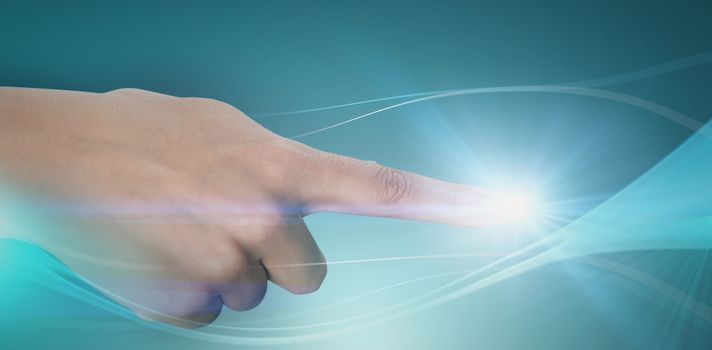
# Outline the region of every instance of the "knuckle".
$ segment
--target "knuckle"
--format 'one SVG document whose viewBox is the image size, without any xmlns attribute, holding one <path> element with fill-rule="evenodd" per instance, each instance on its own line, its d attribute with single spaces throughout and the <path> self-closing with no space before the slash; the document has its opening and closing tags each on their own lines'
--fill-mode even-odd
<svg viewBox="0 0 712 350">
<path fill-rule="evenodd" d="M 112 94 L 131 94 L 136 95 L 148 93 L 147 91 L 142 89 L 136 88 L 121 88 L 113 90 L 112 90 L 107 93 Z"/>
<path fill-rule="evenodd" d="M 377 195 L 381 203 L 387 207 L 396 209 L 402 206 L 405 198 L 409 195 L 412 189 L 412 181 L 411 176 L 401 171 L 387 167 L 379 166 L 375 173 L 376 187 Z"/>
<path fill-rule="evenodd" d="M 276 138 L 271 142 L 262 146 L 261 159 L 257 160 L 259 171 L 258 177 L 260 182 L 267 188 L 271 189 L 274 195 L 286 201 L 296 201 L 299 196 L 297 192 L 301 191 L 300 184 L 306 183 L 304 167 L 311 159 L 308 154 L 297 145 L 287 140 Z"/>
<path fill-rule="evenodd" d="M 259 224 L 260 228 L 256 233 L 249 237 L 251 244 L 262 249 L 269 249 L 277 242 L 281 241 L 285 236 L 284 228 L 279 222 L 279 218 L 271 218 L 265 217 L 261 219 Z"/>
<path fill-rule="evenodd" d="M 198 105 L 218 105 L 219 101 L 215 99 L 211 98 L 199 97 L 185 97 L 181 100 Z"/>
<path fill-rule="evenodd" d="M 267 282 L 255 282 L 247 289 L 241 289 L 239 295 L 233 295 L 223 299 L 229 301 L 226 305 L 232 309 L 238 311 L 247 311 L 256 308 L 263 300 L 266 294 L 267 288 Z M 229 298 L 236 298 L 240 299 L 236 301 Z"/>
<path fill-rule="evenodd" d="M 221 239 L 200 249 L 193 264 L 199 266 L 197 273 L 200 274 L 199 278 L 208 282 L 219 283 L 229 282 L 247 271 L 249 267 L 249 262 L 246 256 L 237 248 L 236 243 L 228 239 Z"/>
<path fill-rule="evenodd" d="M 265 145 L 262 148 L 264 156 L 260 169 L 263 171 L 262 175 L 264 175 L 267 180 L 273 183 L 282 183 L 282 181 L 288 180 L 292 174 L 290 173 L 294 166 L 295 159 L 291 153 L 289 148 L 284 146 L 280 139 L 271 144 Z"/>
<path fill-rule="evenodd" d="M 315 292 L 320 289 L 326 276 L 326 268 L 321 266 L 310 270 L 308 279 L 303 283 L 298 285 L 290 286 L 289 291 L 295 294 L 300 295 L 307 294 Z"/>
<path fill-rule="evenodd" d="M 157 92 L 142 89 L 138 88 L 122 88 L 114 90 L 105 93 L 111 95 L 116 95 L 128 97 L 154 100 L 169 100 L 174 98 L 173 96 L 167 95 Z"/>
<path fill-rule="evenodd" d="M 199 110 L 202 110 L 207 112 L 230 113 L 230 114 L 237 113 L 241 113 L 238 109 L 231 105 L 225 102 L 215 99 L 211 98 L 195 97 L 186 97 L 181 100 Z"/>
<path fill-rule="evenodd" d="M 265 284 L 264 283 L 264 288 L 262 288 L 258 294 L 255 294 L 251 296 L 250 300 L 243 305 L 243 306 L 238 309 L 238 311 L 246 311 L 251 310 L 257 307 L 263 301 L 266 294 L 267 289 L 267 285 Z"/>
</svg>

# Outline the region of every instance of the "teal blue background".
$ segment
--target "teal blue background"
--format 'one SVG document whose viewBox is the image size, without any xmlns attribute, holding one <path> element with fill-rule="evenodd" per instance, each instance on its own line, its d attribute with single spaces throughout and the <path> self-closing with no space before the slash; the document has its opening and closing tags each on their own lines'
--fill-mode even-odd
<svg viewBox="0 0 712 350">
<path fill-rule="evenodd" d="M 319 128 L 395 103 L 390 100 L 312 113 L 276 116 L 269 114 L 426 91 L 499 86 L 560 84 L 609 77 L 712 51 L 712 5 L 707 1 L 349 1 L 313 1 L 89 2 L 5 2 L 0 3 L 0 85 L 98 91 L 135 87 L 181 96 L 211 97 L 231 103 L 270 129 L 287 137 Z M 560 218 L 527 230 L 498 231 L 329 214 L 312 216 L 306 221 L 330 261 L 439 254 L 513 252 L 579 218 L 637 180 L 691 136 L 694 132 L 658 115 L 624 104 L 582 96 L 536 93 L 504 93 L 453 97 L 413 104 L 299 140 L 313 146 L 448 180 L 492 187 L 507 183 L 539 186 Z M 583 259 L 562 260 L 532 269 L 452 301 L 378 324 L 315 339 L 272 344 L 275 348 L 402 349 L 678 349 L 708 349 L 712 343 L 712 318 L 698 307 L 685 308 L 665 294 Z M 230 345 L 200 336 L 213 329 L 186 332 L 145 324 L 89 295 L 73 295 L 71 274 L 37 248 L 18 242 L 0 242 L 0 348 L 135 349 L 193 349 L 252 348 L 243 339 L 245 332 L 221 332 L 235 337 Z M 293 296 L 272 286 L 262 306 L 246 313 L 225 312 L 216 324 L 249 327 L 298 326 L 368 314 L 424 293 L 460 276 L 448 275 L 404 285 L 327 310 L 302 313 L 402 281 L 442 273 L 475 270 L 495 258 L 485 257 L 409 260 L 333 265 L 321 290 L 310 296 Z M 652 245 L 643 238 L 620 249 L 600 235 L 577 241 L 595 249 L 585 254 L 640 270 L 706 305 L 712 305 L 709 244 Z M 704 123 L 712 117 L 712 64 L 704 63 L 681 70 L 601 87 L 653 101 Z M 280 337 L 308 334 L 313 330 L 255 332 L 267 344 Z M 646 213 L 630 210 L 616 213 L 632 222 Z M 693 209 L 711 216 L 709 202 L 698 201 Z M 704 168 L 683 168 L 677 174 L 706 174 Z M 615 214 L 603 221 L 612 228 L 623 227 Z M 659 232 L 659 236 L 685 233 L 679 229 Z M 286 321 L 272 318 L 301 313 Z M 668 180 L 674 194 L 679 180 Z M 711 186 L 698 176 L 695 185 Z M 379 317 L 348 323 L 356 326 Z"/>
</svg>

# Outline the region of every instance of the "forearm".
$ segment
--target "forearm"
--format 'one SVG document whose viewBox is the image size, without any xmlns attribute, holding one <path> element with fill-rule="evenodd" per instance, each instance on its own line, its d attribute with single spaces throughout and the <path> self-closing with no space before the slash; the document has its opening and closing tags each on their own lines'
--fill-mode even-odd
<svg viewBox="0 0 712 350">
<path fill-rule="evenodd" d="M 52 90 L 13 88 L 2 87 L 0 91 L 0 142 L 0 179 L 7 181 L 19 179 L 25 179 L 42 170 L 36 167 L 45 164 L 47 160 L 55 156 L 50 155 L 53 143 L 67 133 L 58 123 L 62 119 L 59 115 L 69 113 L 68 103 L 61 100 L 68 100 L 70 95 L 66 93 Z"/>
<path fill-rule="evenodd" d="M 78 114 L 80 109 L 76 93 L 56 90 L 0 87 L 0 237 L 6 237 L 29 239 L 38 226 L 39 218 L 38 203 L 29 199 L 57 184 L 52 184 L 52 179 L 58 177 L 61 163 L 71 162 L 69 153 L 60 146 L 69 135 L 67 126 L 62 124 L 62 119 L 71 114 Z"/>
<path fill-rule="evenodd" d="M 20 159 L 28 157 L 27 152 L 30 138 L 36 137 L 38 130 L 32 131 L 33 126 L 37 124 L 33 116 L 39 114 L 43 99 L 41 90 L 4 87 L 0 87 L 0 238 L 26 236 L 21 232 L 27 229 L 20 224 L 26 211 L 22 209 L 24 203 L 18 194 L 17 181 L 28 173 L 30 169 L 21 170 L 20 167 L 26 168 L 32 164 L 24 163 Z"/>
<path fill-rule="evenodd" d="M 63 190 L 60 182 L 80 170 L 88 145 L 98 144 L 104 135 L 110 134 L 113 126 L 104 121 L 98 122 L 96 117 L 108 114 L 111 109 L 106 107 L 99 94 L 69 91 L 1 87 L 0 95 L 0 181 L 15 188 L 38 191 L 45 193 Z"/>
</svg>

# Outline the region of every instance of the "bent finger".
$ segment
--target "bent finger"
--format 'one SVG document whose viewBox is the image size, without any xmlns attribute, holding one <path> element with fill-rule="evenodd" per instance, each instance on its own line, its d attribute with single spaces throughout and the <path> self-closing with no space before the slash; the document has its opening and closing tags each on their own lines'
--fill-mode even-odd
<svg viewBox="0 0 712 350">
<path fill-rule="evenodd" d="M 303 221 L 300 217 L 291 217 L 284 224 L 274 228 L 275 232 L 270 233 L 257 249 L 260 253 L 262 265 L 266 268 L 269 280 L 293 293 L 302 294 L 313 292 L 319 288 L 325 277 L 327 268 L 324 257 Z"/>
</svg>

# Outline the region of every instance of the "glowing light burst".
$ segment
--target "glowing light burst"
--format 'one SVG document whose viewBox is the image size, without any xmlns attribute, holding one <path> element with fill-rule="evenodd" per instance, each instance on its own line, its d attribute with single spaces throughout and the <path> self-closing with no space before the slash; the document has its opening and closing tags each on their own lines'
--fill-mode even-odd
<svg viewBox="0 0 712 350">
<path fill-rule="evenodd" d="M 537 199 L 532 195 L 525 192 L 516 192 L 509 191 L 505 192 L 500 192 L 493 195 L 486 204 L 488 212 L 492 214 L 496 223 L 505 225 L 520 226 L 526 225 L 530 226 L 534 224 L 537 218 L 539 207 Z"/>
<path fill-rule="evenodd" d="M 501 189 L 492 191 L 483 204 L 484 208 L 483 212 L 489 219 L 488 221 L 491 227 L 497 227 L 507 231 L 513 229 L 517 232 L 548 232 L 551 227 L 547 221 L 547 206 L 543 204 L 542 196 L 536 191 L 519 189 L 519 187 L 500 187 Z"/>
</svg>

